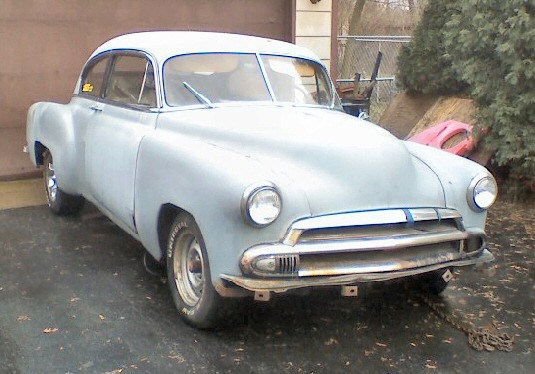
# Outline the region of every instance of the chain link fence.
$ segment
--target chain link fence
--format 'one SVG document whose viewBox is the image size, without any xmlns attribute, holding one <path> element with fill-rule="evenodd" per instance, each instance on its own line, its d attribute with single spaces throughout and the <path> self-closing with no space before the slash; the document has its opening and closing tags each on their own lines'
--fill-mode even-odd
<svg viewBox="0 0 535 374">
<path fill-rule="evenodd" d="M 356 73 L 360 73 L 360 81 L 364 82 L 363 87 L 370 79 L 379 50 L 383 54 L 376 83 L 371 99 L 372 104 L 387 104 L 397 92 L 395 77 L 397 66 L 397 58 L 402 45 L 409 42 L 411 38 L 410 36 L 338 36 L 338 48 L 339 64 L 338 68 L 339 76 L 337 83 L 341 86 L 351 85 L 354 79 Z"/>
</svg>

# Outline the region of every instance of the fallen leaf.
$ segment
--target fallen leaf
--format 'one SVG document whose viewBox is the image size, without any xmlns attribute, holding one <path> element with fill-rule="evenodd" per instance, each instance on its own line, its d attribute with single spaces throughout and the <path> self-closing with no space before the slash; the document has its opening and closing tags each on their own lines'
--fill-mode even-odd
<svg viewBox="0 0 535 374">
<path fill-rule="evenodd" d="M 30 321 L 31 319 L 31 318 L 25 315 L 22 315 L 18 317 L 17 320 L 18 321 Z"/>
<path fill-rule="evenodd" d="M 437 369 L 437 366 L 430 360 L 426 360 L 426 367 L 430 369 Z"/>
<path fill-rule="evenodd" d="M 323 343 L 328 346 L 334 345 L 339 343 L 338 342 L 335 338 L 331 338 L 327 341 Z"/>
<path fill-rule="evenodd" d="M 168 357 L 169 358 L 179 363 L 182 363 L 186 361 L 186 360 L 182 355 L 178 354 L 173 351 L 172 351 Z"/>
<path fill-rule="evenodd" d="M 379 342 L 376 342 L 375 344 L 380 347 L 387 347 L 387 344 Z"/>
<path fill-rule="evenodd" d="M 118 374 L 122 373 L 124 369 L 122 368 L 118 369 L 116 369 L 109 372 L 105 372 L 104 374 Z"/>
<path fill-rule="evenodd" d="M 99 313 L 99 318 L 101 321 L 105 321 L 106 319 L 106 317 L 104 315 L 100 314 Z"/>
<path fill-rule="evenodd" d="M 47 334 L 54 333 L 58 331 L 58 328 L 54 328 L 48 327 L 43 330 L 43 333 Z"/>
</svg>

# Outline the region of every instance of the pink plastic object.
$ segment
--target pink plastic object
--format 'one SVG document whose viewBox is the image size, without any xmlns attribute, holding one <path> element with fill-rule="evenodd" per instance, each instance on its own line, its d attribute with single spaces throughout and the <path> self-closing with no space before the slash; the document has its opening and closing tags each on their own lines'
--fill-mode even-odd
<svg viewBox="0 0 535 374">
<path fill-rule="evenodd" d="M 472 126 L 455 120 L 448 120 L 421 132 L 408 139 L 408 140 L 422 144 L 431 146 L 457 155 L 464 156 L 468 154 L 474 147 L 474 140 L 471 134 Z"/>
</svg>

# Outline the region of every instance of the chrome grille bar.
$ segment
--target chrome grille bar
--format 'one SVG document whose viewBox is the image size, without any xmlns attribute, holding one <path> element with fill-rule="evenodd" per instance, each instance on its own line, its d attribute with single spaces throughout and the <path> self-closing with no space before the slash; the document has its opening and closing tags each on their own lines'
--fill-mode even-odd
<svg viewBox="0 0 535 374">
<path fill-rule="evenodd" d="M 347 227 L 356 226 L 366 226 L 396 224 L 426 221 L 439 221 L 447 219 L 451 219 L 458 220 L 460 225 L 461 217 L 460 213 L 453 209 L 437 208 L 412 208 L 408 209 L 398 209 L 356 212 L 329 215 L 306 218 L 295 222 L 290 228 L 283 241 L 284 244 L 294 246 L 303 232 L 310 230 Z"/>
<path fill-rule="evenodd" d="M 302 255 L 306 254 L 321 253 L 330 253 L 354 251 L 371 251 L 390 250 L 417 246 L 421 246 L 447 242 L 456 242 L 467 239 L 468 235 L 464 232 L 455 230 L 451 231 L 413 235 L 384 237 L 374 237 L 364 238 L 357 240 L 350 240 L 330 241 L 326 243 L 321 242 L 301 243 L 297 244 L 299 248 L 298 253 Z"/>
</svg>

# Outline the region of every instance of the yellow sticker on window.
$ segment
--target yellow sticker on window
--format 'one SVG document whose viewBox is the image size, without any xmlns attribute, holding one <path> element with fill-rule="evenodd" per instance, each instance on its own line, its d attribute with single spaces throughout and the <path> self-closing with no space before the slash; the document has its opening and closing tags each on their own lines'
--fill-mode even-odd
<svg viewBox="0 0 535 374">
<path fill-rule="evenodd" d="M 93 86 L 89 83 L 85 83 L 82 88 L 82 92 L 92 92 L 93 90 Z"/>
</svg>

